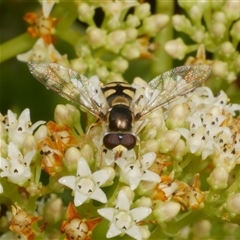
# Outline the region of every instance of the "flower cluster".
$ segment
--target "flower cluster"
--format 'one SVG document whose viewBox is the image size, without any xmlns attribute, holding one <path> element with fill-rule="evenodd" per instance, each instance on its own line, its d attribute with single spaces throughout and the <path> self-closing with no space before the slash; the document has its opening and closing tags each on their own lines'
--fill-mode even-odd
<svg viewBox="0 0 240 240">
<path fill-rule="evenodd" d="M 240 164 L 240 140 L 239 117 L 235 117 L 236 111 L 240 111 L 240 105 L 230 104 L 226 94 L 222 91 L 218 96 L 214 96 L 208 87 L 200 87 L 193 92 L 152 113 L 140 135 L 140 149 L 125 151 L 120 155 L 115 155 L 113 151 L 103 148 L 101 139 L 105 130 L 103 125 L 95 124 L 90 127 L 86 134 L 79 128 L 79 111 L 71 105 L 58 105 L 55 111 L 55 122 L 51 121 L 47 123 L 40 121 L 31 126 L 28 108 L 17 118 L 10 110 L 6 116 L 2 116 L 1 139 L 2 144 L 1 153 L 1 194 L 7 199 L 11 199 L 11 191 L 7 190 L 10 185 L 18 189 L 19 195 L 14 198 L 18 204 L 23 203 L 21 198 L 23 193 L 27 201 L 32 202 L 32 207 L 25 212 L 17 206 L 21 214 L 28 216 L 31 225 L 44 218 L 45 223 L 38 229 L 44 229 L 44 233 L 39 230 L 29 230 L 27 225 L 20 230 L 13 221 L 9 222 L 12 231 L 29 239 L 33 236 L 42 234 L 59 236 L 60 232 L 56 233 L 48 224 L 61 224 L 61 232 L 65 234 L 67 240 L 81 232 L 81 239 L 92 239 L 92 233 L 104 238 L 104 232 L 108 238 L 128 235 L 135 239 L 151 239 L 157 236 L 151 231 L 152 227 L 164 236 L 162 226 L 165 225 L 165 231 L 169 231 L 172 223 L 176 224 L 185 215 L 184 211 L 194 211 L 200 208 L 208 216 L 229 220 L 238 219 L 240 210 L 238 185 L 239 177 L 229 180 L 239 175 L 236 166 Z M 62 200 L 56 196 L 52 196 L 50 201 L 46 199 L 48 191 L 58 193 L 71 188 L 73 197 L 67 212 L 68 220 L 64 220 L 61 213 L 63 206 Z M 47 173 L 49 177 L 47 185 L 40 177 L 42 171 Z M 56 209 L 55 216 L 47 216 L 52 207 Z M 184 234 L 180 223 L 177 231 L 179 235 Z M 80 213 L 74 208 L 73 204 L 80 208 Z M 36 211 L 39 217 L 30 217 Z M 107 223 L 102 217 L 110 221 L 109 229 Z M 18 225 L 24 224 L 18 221 Z M 99 230 L 98 225 L 102 226 Z"/>
<path fill-rule="evenodd" d="M 178 1 L 179 9 L 173 12 L 175 2 L 157 1 L 149 2 L 133 0 L 113 1 L 85 1 L 41 0 L 41 13 L 28 12 L 23 18 L 30 25 L 25 36 L 36 42 L 27 41 L 23 44 L 18 44 L 10 51 L 3 46 L 3 59 L 7 59 L 6 54 L 16 51 L 18 61 L 29 62 L 34 70 L 39 62 L 58 63 L 59 74 L 52 69 L 57 79 L 62 80 L 55 90 L 63 95 L 68 95 L 77 102 L 96 103 L 101 109 L 101 100 L 106 98 L 101 94 L 102 82 L 120 81 L 140 74 L 139 70 L 144 66 L 149 68 L 146 74 L 146 78 L 153 74 L 154 65 L 158 65 L 157 74 L 172 67 L 175 63 L 168 60 L 167 53 L 171 58 L 183 61 L 188 65 L 206 64 L 211 66 L 213 72 L 205 85 L 213 86 L 218 95 L 208 87 L 202 86 L 187 94 L 182 94 L 186 83 L 192 76 L 183 80 L 179 75 L 174 76 L 184 84 L 174 88 L 171 81 L 172 74 L 167 80 L 163 75 L 156 78 L 165 81 L 172 92 L 161 92 L 162 86 L 152 87 L 138 77 L 133 80 L 132 87 L 136 89 L 134 96 L 138 104 L 130 109 L 141 115 L 146 102 L 153 96 L 162 96 L 166 104 L 148 114 L 145 119 L 138 119 L 136 114 L 131 127 L 137 138 L 137 145 L 131 151 L 124 148 L 109 150 L 104 146 L 103 141 L 108 124 L 107 119 L 96 119 L 88 113 L 81 112 L 75 107 L 69 104 L 56 106 L 53 121 L 31 123 L 29 109 L 23 110 L 19 116 L 10 110 L 4 115 L 0 114 L 0 239 L 77 239 L 84 240 L 114 238 L 143 240 L 160 239 L 206 239 L 239 238 L 240 202 L 239 186 L 240 182 L 240 104 L 231 104 L 230 99 L 235 93 L 239 102 L 239 89 L 232 87 L 240 72 L 240 55 L 238 50 L 240 37 L 240 5 L 238 1 Z M 80 84 L 74 76 L 75 72 L 89 76 L 87 91 L 96 93 L 91 99 Z M 43 66 L 40 73 L 37 73 L 39 78 L 44 77 L 47 87 L 55 86 L 55 79 L 47 78 L 49 74 Z M 171 95 L 174 91 L 182 95 L 173 101 Z M 137 64 L 133 75 L 130 64 Z M 75 70 L 67 71 L 62 65 Z M 71 81 L 64 80 L 61 77 L 69 77 Z M 196 57 L 188 55 L 196 51 Z M 167 59 L 157 59 L 164 55 Z M 176 38 L 172 39 L 174 29 Z"/>
<path fill-rule="evenodd" d="M 197 50 L 199 46 L 204 46 L 207 52 L 212 54 L 211 61 L 210 59 L 206 60 L 204 55 L 199 55 L 197 59 L 190 57 L 186 60 L 186 64 L 191 64 L 195 61 L 209 63 L 212 65 L 212 73 L 215 77 L 227 80 L 229 82 L 236 80 L 238 75 L 240 72 L 240 55 L 237 49 L 240 39 L 240 1 L 233 1 L 229 0 L 220 2 L 213 2 L 207 1 L 203 2 L 193 1 L 189 2 L 180 0 L 178 2 L 181 8 L 183 8 L 187 13 L 187 15 L 181 14 L 175 14 L 172 18 L 172 22 L 174 29 L 187 35 L 191 41 L 196 43 L 191 45 L 184 43 L 183 39 L 179 37 L 173 40 L 169 40 L 165 45 L 165 49 L 170 56 L 180 60 L 184 59 L 187 54 Z"/>
<path fill-rule="evenodd" d="M 34 26 L 27 28 L 32 37 L 39 37 L 32 49 L 26 53 L 17 55 L 18 60 L 23 61 L 35 61 L 56 62 L 72 68 L 80 73 L 90 75 L 97 74 L 103 82 L 108 82 L 114 80 L 123 80 L 122 74 L 128 69 L 130 60 L 141 58 L 153 58 L 152 51 L 157 48 L 157 44 L 150 41 L 169 21 L 168 15 L 164 14 L 157 14 L 151 15 L 150 4 L 146 3 L 141 4 L 135 1 L 123 1 L 100 3 L 87 3 L 86 1 L 72 2 L 74 13 L 81 22 L 87 24 L 84 35 L 75 36 L 76 41 L 72 44 L 75 49 L 77 57 L 71 60 L 65 55 L 61 55 L 54 47 L 54 36 L 58 36 L 58 32 L 70 30 L 61 29 L 61 24 L 57 25 L 58 19 L 51 17 L 51 13 L 54 3 L 50 4 L 46 1 L 43 1 L 43 15 L 39 16 L 33 13 L 29 13 L 23 18 L 29 23 Z M 100 8 L 105 15 L 101 18 L 98 14 Z M 98 21 L 93 21 L 96 16 Z M 133 13 L 128 12 L 133 9 Z M 62 7 L 60 2 L 59 8 Z"/>
</svg>

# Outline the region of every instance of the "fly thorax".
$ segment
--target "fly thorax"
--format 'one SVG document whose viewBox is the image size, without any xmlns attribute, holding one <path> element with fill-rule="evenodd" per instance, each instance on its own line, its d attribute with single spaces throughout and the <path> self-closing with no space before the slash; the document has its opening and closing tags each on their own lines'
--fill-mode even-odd
<svg viewBox="0 0 240 240">
<path fill-rule="evenodd" d="M 133 118 L 131 110 L 127 106 L 123 105 L 116 105 L 115 104 L 109 112 L 108 119 L 109 126 L 108 124 L 109 131 L 114 131 L 118 132 L 118 131 L 122 132 L 131 131 Z"/>
</svg>

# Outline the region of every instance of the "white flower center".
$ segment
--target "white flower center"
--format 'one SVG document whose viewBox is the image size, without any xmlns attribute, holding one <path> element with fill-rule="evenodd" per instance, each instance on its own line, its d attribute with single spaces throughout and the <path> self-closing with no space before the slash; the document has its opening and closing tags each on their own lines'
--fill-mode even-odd
<svg viewBox="0 0 240 240">
<path fill-rule="evenodd" d="M 132 221 L 133 221 L 131 217 L 131 216 L 124 211 L 119 211 L 118 214 L 115 215 L 114 219 L 116 227 L 121 230 L 126 230 L 130 228 L 131 226 Z"/>
<path fill-rule="evenodd" d="M 77 188 L 79 192 L 85 195 L 91 195 L 93 193 L 95 184 L 92 179 L 88 178 L 80 178 L 78 182 L 77 183 Z"/>
</svg>

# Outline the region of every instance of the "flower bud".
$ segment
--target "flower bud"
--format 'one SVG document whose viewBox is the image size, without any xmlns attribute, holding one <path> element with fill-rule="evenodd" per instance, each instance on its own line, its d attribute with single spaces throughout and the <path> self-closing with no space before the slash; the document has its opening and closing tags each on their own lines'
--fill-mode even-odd
<svg viewBox="0 0 240 240">
<path fill-rule="evenodd" d="M 46 126 L 45 125 L 41 125 L 37 130 L 34 135 L 35 138 L 37 143 L 38 143 L 40 142 L 48 136 L 48 130 Z"/>
<path fill-rule="evenodd" d="M 134 15 L 138 17 L 138 18 L 142 20 L 147 17 L 151 14 L 150 9 L 150 4 L 148 3 L 143 3 L 141 4 L 136 7 L 135 8 Z"/>
<path fill-rule="evenodd" d="M 133 192 L 129 186 L 124 186 L 120 188 L 119 192 L 122 191 L 123 191 L 123 192 L 128 198 L 130 202 L 133 201 L 135 196 L 134 191 Z"/>
<path fill-rule="evenodd" d="M 235 39 L 238 41 L 240 41 L 240 20 L 239 20 L 235 22 L 232 27 L 230 31 L 230 35 Z"/>
<path fill-rule="evenodd" d="M 99 28 L 93 27 L 91 27 L 87 29 L 87 38 L 89 45 L 91 45 L 93 49 L 95 49 L 105 45 L 106 41 L 106 32 Z"/>
<path fill-rule="evenodd" d="M 170 157 L 171 155 L 174 159 L 178 160 L 181 160 L 183 156 L 187 153 L 185 141 L 184 141 L 181 139 L 179 139 L 179 140 L 173 149 L 173 150 L 170 151 Z"/>
<path fill-rule="evenodd" d="M 236 193 L 238 194 L 232 194 L 228 196 L 226 201 L 225 208 L 231 213 L 235 215 L 236 214 L 240 214 L 240 193 Z"/>
<path fill-rule="evenodd" d="M 61 125 L 61 124 L 69 126 L 73 126 L 80 123 L 80 113 L 78 109 L 72 105 L 68 104 L 64 105 L 60 104 L 56 106 L 54 113 L 54 119 L 56 122 L 57 123 Z"/>
<path fill-rule="evenodd" d="M 63 161 L 64 164 L 68 170 L 69 171 L 71 172 L 76 171 L 78 163 L 79 158 L 83 156 L 82 155 L 80 151 L 75 147 L 70 147 L 70 149 L 69 147 L 65 153 L 65 155 Z"/>
<path fill-rule="evenodd" d="M 133 28 L 128 28 L 126 29 L 127 41 L 132 41 L 136 40 L 138 36 L 138 32 L 137 29 Z"/>
<path fill-rule="evenodd" d="M 44 210 L 44 214 L 45 218 L 44 220 L 50 225 L 54 224 L 60 220 L 62 216 L 63 207 L 63 203 L 61 199 L 56 197 L 51 199 L 46 204 Z"/>
<path fill-rule="evenodd" d="M 179 212 L 181 208 L 181 206 L 179 203 L 171 201 L 167 202 L 160 202 L 158 203 L 153 211 L 153 215 L 154 215 L 158 223 L 160 224 L 163 222 L 168 222 L 172 220 Z"/>
<path fill-rule="evenodd" d="M 87 160 L 88 164 L 91 165 L 94 161 L 94 153 L 93 149 L 89 144 L 85 144 L 80 150 L 82 157 Z"/>
<path fill-rule="evenodd" d="M 226 20 L 226 15 L 221 11 L 213 13 L 212 17 L 212 21 L 215 22 L 220 22 L 224 24 L 226 23 L 227 19 Z"/>
<path fill-rule="evenodd" d="M 168 15 L 164 14 L 156 14 L 144 19 L 143 22 L 143 30 L 142 28 L 143 33 L 148 34 L 150 36 L 155 36 L 160 30 L 166 26 L 170 19 Z"/>
<path fill-rule="evenodd" d="M 195 6 L 192 6 L 189 13 L 191 18 L 194 20 L 192 21 L 200 21 L 202 17 L 203 13 L 203 11 L 201 7 L 197 5 L 193 5 Z"/>
<path fill-rule="evenodd" d="M 187 47 L 181 38 L 179 38 L 175 40 L 171 40 L 166 43 L 164 47 L 165 50 L 172 58 L 182 60 L 187 52 Z"/>
<path fill-rule="evenodd" d="M 174 130 L 169 130 L 162 134 L 159 140 L 160 145 L 159 147 L 159 151 L 163 153 L 166 153 L 170 151 L 175 147 L 179 140 L 181 136 L 179 132 Z"/>
<path fill-rule="evenodd" d="M 134 208 L 139 207 L 144 206 L 142 207 L 147 207 L 151 208 L 153 204 L 152 201 L 152 199 L 144 196 L 139 198 L 134 202 L 133 207 Z"/>
<path fill-rule="evenodd" d="M 166 124 L 169 129 L 173 129 L 183 127 L 185 122 L 186 112 L 185 108 L 184 108 L 183 104 L 177 104 L 171 109 L 170 110 L 168 118 L 166 121 Z"/>
<path fill-rule="evenodd" d="M 172 18 L 172 22 L 173 26 L 177 31 L 190 30 L 192 27 L 190 20 L 188 19 L 183 15 L 174 15 Z"/>
<path fill-rule="evenodd" d="M 95 13 L 94 8 L 93 8 L 88 4 L 84 2 L 79 2 L 78 5 L 78 9 L 77 7 L 78 14 L 80 21 L 86 22 L 91 21 L 92 21 L 92 19 Z"/>
<path fill-rule="evenodd" d="M 227 184 L 229 175 L 227 171 L 222 167 L 216 167 L 211 173 L 207 180 L 208 182 L 214 190 L 219 189 L 223 189 L 227 187 Z"/>
<path fill-rule="evenodd" d="M 113 184 L 113 179 L 114 179 L 116 174 L 115 173 L 114 169 L 111 167 L 105 167 L 100 170 L 104 170 L 109 177 L 107 181 L 102 185 L 102 187 L 109 186 Z"/>
<path fill-rule="evenodd" d="M 116 72 L 123 73 L 127 70 L 128 66 L 128 61 L 121 57 L 118 57 L 112 61 L 111 64 L 112 70 Z"/>
<path fill-rule="evenodd" d="M 127 16 L 126 22 L 127 26 L 134 28 L 138 27 L 140 25 L 140 21 L 138 17 L 136 15 L 130 14 Z"/>
<path fill-rule="evenodd" d="M 71 62 L 71 68 L 81 74 L 84 74 L 88 66 L 87 65 L 83 59 L 81 58 L 74 58 L 76 59 L 72 59 Z"/>
<path fill-rule="evenodd" d="M 238 1 L 227 0 L 223 8 L 224 13 L 225 13 L 227 18 L 232 21 L 239 19 L 240 7 L 240 2 Z"/>
<path fill-rule="evenodd" d="M 24 140 L 23 147 L 23 151 L 24 155 L 28 152 L 33 151 L 31 150 L 35 150 L 37 149 L 37 145 L 36 140 L 33 135 L 28 135 L 26 139 Z"/>
<path fill-rule="evenodd" d="M 107 37 L 107 43 L 106 48 L 110 50 L 115 53 L 118 53 L 119 51 L 124 45 L 126 41 L 126 32 L 122 30 L 116 30 L 111 32 L 110 32 Z"/>
<path fill-rule="evenodd" d="M 142 153 L 151 152 L 158 152 L 159 148 L 159 142 L 157 140 L 153 139 L 149 139 L 142 143 L 141 148 Z"/>
<path fill-rule="evenodd" d="M 210 30 L 210 34 L 211 34 L 213 38 L 221 38 L 219 39 L 223 38 L 226 30 L 226 28 L 225 24 L 224 24 L 220 22 L 213 22 L 213 23 Z"/>
<path fill-rule="evenodd" d="M 125 44 L 125 45 L 122 50 L 121 52 L 123 56 L 130 60 L 135 59 L 140 57 L 140 53 L 141 54 L 139 45 L 136 43 L 131 43 L 129 44 Z"/>
<path fill-rule="evenodd" d="M 207 238 L 211 235 L 210 234 L 212 226 L 210 221 L 206 220 L 202 220 L 200 221 L 199 221 L 195 223 L 194 223 L 193 227 L 193 231 L 198 238 Z"/>
<path fill-rule="evenodd" d="M 109 76 L 109 72 L 106 66 L 100 66 L 102 67 L 98 67 L 96 70 L 96 75 L 100 78 L 98 79 L 104 80 Z"/>
<path fill-rule="evenodd" d="M 218 61 L 220 60 L 215 60 L 212 65 L 212 75 L 216 77 L 224 78 L 226 75 L 228 71 L 227 63 L 226 62 Z"/>
<path fill-rule="evenodd" d="M 225 42 L 221 44 L 219 53 L 225 57 L 229 58 L 230 56 L 234 54 L 235 50 L 231 42 Z"/>
</svg>

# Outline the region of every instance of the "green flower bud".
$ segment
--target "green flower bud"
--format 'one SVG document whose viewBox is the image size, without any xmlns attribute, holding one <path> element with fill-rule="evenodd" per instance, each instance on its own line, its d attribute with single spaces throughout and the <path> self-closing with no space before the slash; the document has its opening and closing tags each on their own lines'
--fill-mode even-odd
<svg viewBox="0 0 240 240">
<path fill-rule="evenodd" d="M 88 165 L 92 165 L 94 161 L 94 151 L 92 147 L 88 144 L 85 144 L 80 150 L 81 156 L 86 159 L 86 161 L 90 164 Z"/>
<path fill-rule="evenodd" d="M 125 59 L 121 57 L 118 57 L 111 62 L 111 66 L 112 70 L 116 72 L 123 73 L 127 70 L 128 66 L 128 61 Z"/>
<path fill-rule="evenodd" d="M 35 137 L 32 135 L 28 135 L 23 144 L 23 153 L 26 154 L 26 153 L 37 149 L 37 143 Z"/>
<path fill-rule="evenodd" d="M 174 15 L 172 18 L 172 22 L 173 26 L 177 31 L 181 31 L 188 32 L 192 29 L 192 25 L 189 19 L 188 19 L 183 15 Z"/>
<path fill-rule="evenodd" d="M 84 2 L 79 2 L 78 4 L 78 8 L 77 8 L 79 20 L 85 22 L 92 22 L 92 19 L 95 13 L 94 8 L 92 7 L 88 4 Z"/>
<path fill-rule="evenodd" d="M 48 131 L 46 126 L 45 125 L 41 125 L 37 130 L 34 135 L 36 142 L 38 143 L 40 142 L 48 136 Z"/>
<path fill-rule="evenodd" d="M 122 50 L 121 53 L 123 56 L 130 60 L 135 59 L 140 57 L 141 51 L 140 53 L 140 48 L 139 44 L 135 42 L 136 43 L 125 44 L 125 45 Z"/>
<path fill-rule="evenodd" d="M 137 39 L 138 35 L 138 30 L 135 28 L 128 28 L 126 29 L 127 41 L 133 41 Z"/>
<path fill-rule="evenodd" d="M 217 77 L 224 78 L 226 75 L 228 71 L 228 67 L 226 62 L 218 61 L 220 60 L 215 60 L 212 65 L 212 75 Z"/>
<path fill-rule="evenodd" d="M 81 74 L 85 74 L 84 73 L 86 70 L 88 66 L 87 65 L 83 59 L 81 58 L 74 58 L 76 59 L 72 59 L 71 62 L 71 68 Z"/>
<path fill-rule="evenodd" d="M 224 189 L 228 186 L 227 185 L 229 175 L 226 169 L 222 167 L 217 167 L 212 171 L 210 175 L 207 179 L 208 182 L 214 190 L 219 189 Z"/>
<path fill-rule="evenodd" d="M 225 13 L 227 18 L 232 21 L 239 19 L 240 15 L 240 2 L 238 1 L 227 0 L 224 7 L 223 8 L 224 13 Z"/>
<path fill-rule="evenodd" d="M 155 36 L 160 30 L 166 26 L 170 19 L 168 15 L 164 14 L 155 14 L 143 20 L 143 24 L 142 29 L 143 33 L 148 34 L 150 36 Z"/>
<path fill-rule="evenodd" d="M 104 80 L 109 76 L 109 72 L 106 66 L 101 66 L 100 68 L 99 66 L 96 70 L 96 74 L 100 79 Z"/>
<path fill-rule="evenodd" d="M 238 194 L 232 194 L 228 196 L 226 202 L 225 207 L 230 213 L 234 215 L 239 214 L 240 214 L 240 193 L 236 193 Z"/>
<path fill-rule="evenodd" d="M 193 231 L 198 238 L 208 238 L 210 235 L 212 226 L 210 221 L 206 220 L 203 220 L 199 221 L 195 223 L 194 223 L 193 227 Z"/>
<path fill-rule="evenodd" d="M 69 126 L 73 126 L 80 123 L 80 113 L 78 109 L 72 105 L 68 104 L 64 105 L 60 104 L 56 106 L 54 113 L 54 119 L 56 122 L 56 123 L 65 125 Z"/>
<path fill-rule="evenodd" d="M 110 32 L 107 37 L 107 43 L 106 48 L 111 51 L 115 53 L 118 53 L 119 51 L 124 45 L 126 41 L 126 32 L 122 30 L 116 30 L 111 32 Z"/>
<path fill-rule="evenodd" d="M 164 132 L 161 136 L 159 140 L 160 145 L 159 146 L 159 151 L 163 153 L 166 153 L 170 151 L 175 147 L 179 140 L 181 136 L 179 132 L 174 130 L 169 130 L 165 132 Z"/>
<path fill-rule="evenodd" d="M 63 161 L 64 164 L 68 170 L 68 171 L 73 172 L 75 172 L 77 168 L 78 162 L 80 157 L 82 157 L 82 155 L 80 151 L 75 147 L 70 147 L 70 149 L 69 147 L 65 153 L 65 155 Z"/>
<path fill-rule="evenodd" d="M 235 22 L 232 27 L 230 31 L 230 35 L 235 39 L 237 40 L 235 41 L 240 41 L 240 20 L 239 20 Z"/>
<path fill-rule="evenodd" d="M 221 44 L 219 53 L 225 57 L 229 58 L 230 56 L 234 54 L 235 50 L 231 42 L 225 42 Z"/>
<path fill-rule="evenodd" d="M 181 60 L 185 57 L 185 55 L 187 52 L 187 47 L 181 38 L 179 38 L 175 40 L 171 40 L 166 43 L 164 47 L 165 51 L 173 58 Z"/>
<path fill-rule="evenodd" d="M 150 9 L 150 4 L 148 3 L 143 3 L 141 4 L 136 7 L 135 8 L 134 14 L 140 19 L 142 20 L 149 16 L 151 14 Z"/>
<path fill-rule="evenodd" d="M 185 108 L 183 104 L 178 104 L 171 108 L 171 109 L 169 113 L 168 119 L 166 120 L 166 124 L 169 129 L 172 129 L 179 128 L 184 126 L 185 122 L 186 113 L 187 113 Z"/>
<path fill-rule="evenodd" d="M 140 25 L 140 21 L 138 16 L 130 14 L 127 16 L 126 22 L 127 26 L 134 28 L 138 27 Z"/>
<path fill-rule="evenodd" d="M 200 21 L 202 17 L 203 13 L 203 11 L 201 7 L 197 5 L 193 5 L 195 6 L 192 6 L 189 13 L 191 18 L 194 20 L 192 21 Z"/>
<path fill-rule="evenodd" d="M 179 203 L 171 201 L 167 202 L 160 202 L 158 203 L 153 211 L 153 215 L 154 215 L 158 223 L 160 224 L 164 222 L 168 222 L 172 220 L 172 219 L 176 217 L 176 216 L 179 212 L 181 208 L 181 206 Z"/>
<path fill-rule="evenodd" d="M 87 39 L 89 44 L 93 49 L 101 47 L 105 45 L 106 43 L 106 32 L 99 28 L 94 27 L 90 27 L 89 29 L 88 27 L 86 34 L 87 32 Z"/>
<path fill-rule="evenodd" d="M 178 161 L 182 160 L 182 158 L 187 152 L 186 146 L 185 142 L 181 139 L 179 139 L 179 140 L 173 149 L 173 150 L 170 151 L 170 156 L 177 160 Z"/>
<path fill-rule="evenodd" d="M 210 33 L 213 38 L 221 38 L 219 39 L 223 38 L 226 30 L 226 26 L 223 23 L 219 22 L 213 22 L 212 27 L 211 25 Z"/>
</svg>

